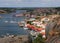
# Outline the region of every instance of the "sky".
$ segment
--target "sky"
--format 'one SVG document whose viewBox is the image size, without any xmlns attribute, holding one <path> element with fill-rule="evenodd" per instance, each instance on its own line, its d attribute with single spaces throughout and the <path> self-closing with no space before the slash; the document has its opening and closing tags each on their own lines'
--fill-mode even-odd
<svg viewBox="0 0 60 43">
<path fill-rule="evenodd" d="M 0 7 L 60 7 L 60 0 L 0 0 Z"/>
</svg>

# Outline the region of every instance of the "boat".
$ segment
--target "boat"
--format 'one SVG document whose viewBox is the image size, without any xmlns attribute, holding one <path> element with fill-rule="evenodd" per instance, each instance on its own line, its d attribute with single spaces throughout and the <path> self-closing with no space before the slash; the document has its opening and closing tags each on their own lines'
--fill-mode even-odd
<svg viewBox="0 0 60 43">
<path fill-rule="evenodd" d="M 22 14 L 16 14 L 15 17 L 22 17 L 24 15 Z"/>
<path fill-rule="evenodd" d="M 8 23 L 8 21 L 5 21 L 5 23 Z"/>
<path fill-rule="evenodd" d="M 25 22 L 24 21 L 20 21 L 19 23 L 18 21 L 18 25 L 21 27 L 24 27 L 25 26 Z"/>
<path fill-rule="evenodd" d="M 26 30 L 29 29 L 27 27 L 23 27 L 25 31 Z"/>
<path fill-rule="evenodd" d="M 18 22 L 18 24 L 20 27 L 24 27 L 24 23 Z"/>
<path fill-rule="evenodd" d="M 10 23 L 18 23 L 15 21 L 10 21 Z"/>
</svg>

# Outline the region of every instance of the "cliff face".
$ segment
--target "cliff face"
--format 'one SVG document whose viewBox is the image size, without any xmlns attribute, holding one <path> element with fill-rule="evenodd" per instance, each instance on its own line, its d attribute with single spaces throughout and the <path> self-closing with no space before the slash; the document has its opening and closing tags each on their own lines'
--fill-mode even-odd
<svg viewBox="0 0 60 43">
<path fill-rule="evenodd" d="M 55 16 L 51 22 L 49 23 L 48 24 L 46 28 L 46 34 L 47 42 L 50 43 L 60 43 L 59 39 L 60 41 L 60 16 Z"/>
</svg>

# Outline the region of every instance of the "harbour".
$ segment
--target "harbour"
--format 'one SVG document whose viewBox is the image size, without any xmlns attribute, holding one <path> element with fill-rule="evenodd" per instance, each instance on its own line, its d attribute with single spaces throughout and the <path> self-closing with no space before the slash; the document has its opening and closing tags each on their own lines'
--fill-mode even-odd
<svg viewBox="0 0 60 43">
<path fill-rule="evenodd" d="M 22 21 L 26 18 L 24 17 L 13 17 L 13 14 L 18 14 L 16 13 L 12 13 L 8 14 L 0 14 L 0 16 L 4 17 L 0 19 L 0 36 L 4 36 L 3 35 L 5 36 L 6 34 L 13 35 L 23 35 L 26 34 L 24 35 L 28 34 L 28 32 L 18 25 L 18 22 Z"/>
<path fill-rule="evenodd" d="M 0 41 L 1 43 L 38 43 L 39 42 L 40 43 L 41 42 L 41 43 L 45 43 L 45 40 L 46 42 L 48 41 L 50 42 L 48 39 L 50 38 L 51 41 L 54 39 L 55 40 L 54 38 L 56 38 L 56 41 L 57 39 L 59 40 L 58 38 L 59 36 L 58 35 L 59 35 L 60 31 L 59 31 L 60 27 L 59 26 L 60 26 L 59 22 L 60 23 L 60 19 L 59 18 L 60 18 L 60 13 L 57 13 L 60 12 L 58 9 L 46 9 L 44 8 L 44 9 L 40 9 L 40 8 L 34 9 L 32 10 L 30 9 L 30 10 L 29 9 L 21 10 L 19 9 L 19 10 L 17 10 L 15 9 L 15 12 L 12 11 L 12 12 L 9 13 L 6 13 L 4 14 L 3 12 L 0 13 Z M 57 25 L 57 27 L 58 29 L 56 29 L 56 27 L 54 25 Z M 28 40 L 25 41 L 26 37 Z M 52 39 L 49 37 L 52 36 Z M 50 29 L 52 29 L 50 33 Z M 55 27 L 55 30 L 53 29 Z M 9 9 L 9 11 L 11 10 Z M 56 36 L 54 36 L 55 34 Z M 27 37 L 24 36 L 27 36 Z M 48 11 L 50 11 L 48 12 Z M 51 11 L 53 11 L 51 12 Z M 50 25 L 51 24 L 51 26 Z M 52 27 L 50 28 L 50 27 Z M 54 33 L 54 32 L 56 32 Z M 53 33 L 51 34 L 51 33 Z M 51 35 L 49 36 L 49 35 Z M 7 11 L 8 12 L 8 11 Z M 3 13 L 3 14 L 2 13 Z M 58 25 L 57 24 L 58 24 Z M 59 28 L 58 28 L 59 27 Z M 57 32 L 58 31 L 58 32 Z M 58 37 L 57 36 L 58 36 Z M 57 37 L 57 38 L 56 38 Z M 6 39 L 6 40 L 5 40 Z M 1 40 L 2 40 L 2 41 Z M 47 40 L 47 41 L 46 41 Z M 22 42 L 21 42 L 22 41 Z M 26 42 L 27 41 L 27 42 Z"/>
</svg>

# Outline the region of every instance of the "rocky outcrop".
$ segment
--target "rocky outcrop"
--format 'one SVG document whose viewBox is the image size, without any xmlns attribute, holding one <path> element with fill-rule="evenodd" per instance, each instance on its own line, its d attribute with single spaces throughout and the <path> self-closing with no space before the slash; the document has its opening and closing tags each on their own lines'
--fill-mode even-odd
<svg viewBox="0 0 60 43">
<path fill-rule="evenodd" d="M 29 37 L 26 35 L 22 35 L 18 36 L 12 36 L 1 38 L 0 39 L 0 43 L 29 43 Z"/>
</svg>

